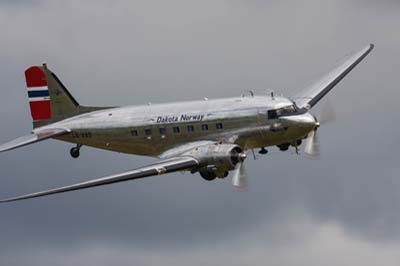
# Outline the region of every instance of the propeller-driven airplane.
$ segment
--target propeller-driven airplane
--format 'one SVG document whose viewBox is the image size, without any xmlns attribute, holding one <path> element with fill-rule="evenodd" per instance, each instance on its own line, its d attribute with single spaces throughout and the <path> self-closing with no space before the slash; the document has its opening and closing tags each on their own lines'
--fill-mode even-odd
<svg viewBox="0 0 400 266">
<path fill-rule="evenodd" d="M 347 58 L 344 62 L 313 85 L 290 99 L 273 95 L 257 96 L 253 95 L 230 98 L 173 103 L 120 107 L 89 107 L 79 105 L 53 72 L 45 64 L 28 68 L 25 73 L 29 102 L 34 128 L 30 134 L 16 139 L 0 146 L 0 152 L 5 151 L 52 138 L 77 144 L 69 151 L 73 158 L 79 157 L 80 149 L 83 145 L 119 152 L 156 157 L 160 160 L 147 166 L 117 174 L 76 184 L 1 200 L 0 202 L 9 202 L 105 185 L 179 171 L 189 171 L 193 174 L 198 172 L 205 180 L 228 177 L 229 172 L 233 172 L 232 184 L 239 189 L 246 187 L 247 181 L 243 165 L 248 150 L 258 149 L 261 154 L 267 153 L 265 147 L 276 146 L 284 152 L 291 146 L 297 148 L 305 140 L 305 153 L 311 156 L 317 156 L 319 152 L 317 134 L 320 123 L 309 111 L 358 64 L 367 56 L 375 45 L 371 44 Z"/>
</svg>

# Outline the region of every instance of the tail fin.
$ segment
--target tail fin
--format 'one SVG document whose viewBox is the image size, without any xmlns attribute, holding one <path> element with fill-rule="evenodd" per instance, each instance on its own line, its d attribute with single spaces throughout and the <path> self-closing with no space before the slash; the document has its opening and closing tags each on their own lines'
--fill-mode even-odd
<svg viewBox="0 0 400 266">
<path fill-rule="evenodd" d="M 47 68 L 46 63 L 41 66 L 32 66 L 25 71 L 26 83 L 28 92 L 29 102 L 34 128 L 45 125 L 73 116 L 83 113 L 106 108 L 100 107 L 86 107 L 79 105 L 79 104 L 68 91 L 55 74 Z"/>
</svg>

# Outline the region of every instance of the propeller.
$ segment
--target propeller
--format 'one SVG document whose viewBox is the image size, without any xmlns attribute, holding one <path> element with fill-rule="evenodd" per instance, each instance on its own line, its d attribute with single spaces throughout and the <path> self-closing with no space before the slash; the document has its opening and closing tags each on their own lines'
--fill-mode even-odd
<svg viewBox="0 0 400 266">
<path fill-rule="evenodd" d="M 320 157 L 320 145 L 318 136 L 317 131 L 321 124 L 327 124 L 335 121 L 336 119 L 336 115 L 333 106 L 329 100 L 327 100 L 320 111 L 318 119 L 315 116 L 316 124 L 314 130 L 310 132 L 306 141 L 304 151 L 306 157 L 310 159 L 319 159 Z"/>
<path fill-rule="evenodd" d="M 306 141 L 304 151 L 306 157 L 310 159 L 319 159 L 320 155 L 320 148 L 319 140 L 317 132 L 317 127 L 312 131 L 310 132 Z"/>
<path fill-rule="evenodd" d="M 327 124 L 334 122 L 336 119 L 336 113 L 334 108 L 330 100 L 328 98 L 327 100 L 322 107 L 322 108 L 320 111 L 318 119 L 319 122 L 324 125 Z"/>
<path fill-rule="evenodd" d="M 238 154 L 239 161 L 236 165 L 234 172 L 233 170 L 232 185 L 233 185 L 235 190 L 238 191 L 246 191 L 247 189 L 248 184 L 248 180 L 245 169 L 244 165 L 244 161 L 247 157 L 246 153 L 241 152 L 243 153 Z"/>
</svg>

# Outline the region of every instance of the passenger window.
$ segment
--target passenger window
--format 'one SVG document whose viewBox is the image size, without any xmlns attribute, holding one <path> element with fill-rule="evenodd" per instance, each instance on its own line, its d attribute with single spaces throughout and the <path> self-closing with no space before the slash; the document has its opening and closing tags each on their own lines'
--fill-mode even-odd
<svg viewBox="0 0 400 266">
<path fill-rule="evenodd" d="M 223 129 L 223 124 L 221 123 L 217 123 L 216 125 L 216 129 L 220 130 Z"/>
<path fill-rule="evenodd" d="M 138 136 L 138 131 L 136 130 L 131 130 L 131 136 L 135 137 Z"/>
<path fill-rule="evenodd" d="M 159 128 L 160 135 L 165 135 L 166 133 L 166 129 L 164 128 Z"/>
<path fill-rule="evenodd" d="M 177 134 L 180 133 L 180 128 L 176 126 L 177 127 L 173 127 L 173 133 Z"/>
<path fill-rule="evenodd" d="M 201 128 L 203 131 L 207 131 L 209 129 L 208 124 L 203 124 L 202 123 Z"/>
<path fill-rule="evenodd" d="M 192 125 L 188 125 L 187 127 L 187 131 L 190 132 L 194 132 L 194 126 Z"/>
<path fill-rule="evenodd" d="M 150 129 L 145 129 L 145 135 L 148 136 L 152 135 L 152 130 Z"/>
</svg>

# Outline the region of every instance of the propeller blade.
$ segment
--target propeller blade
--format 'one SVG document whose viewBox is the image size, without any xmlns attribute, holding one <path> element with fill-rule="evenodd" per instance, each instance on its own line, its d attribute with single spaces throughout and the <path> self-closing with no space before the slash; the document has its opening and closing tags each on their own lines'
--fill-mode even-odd
<svg viewBox="0 0 400 266">
<path fill-rule="evenodd" d="M 330 100 L 328 99 L 323 105 L 319 115 L 318 121 L 322 124 L 326 124 L 334 122 L 336 119 L 336 113 L 334 108 Z"/>
<path fill-rule="evenodd" d="M 248 180 L 245 169 L 243 161 L 240 161 L 236 166 L 236 168 L 233 173 L 232 182 L 233 185 L 235 190 L 238 191 L 246 191 L 247 189 L 248 184 Z"/>
<path fill-rule="evenodd" d="M 310 132 L 308 138 L 307 138 L 304 151 L 307 158 L 312 159 L 319 159 L 320 155 L 320 147 L 318 137 L 317 130 L 314 130 Z"/>
</svg>

